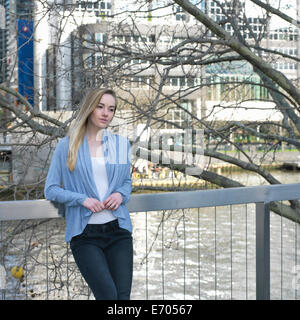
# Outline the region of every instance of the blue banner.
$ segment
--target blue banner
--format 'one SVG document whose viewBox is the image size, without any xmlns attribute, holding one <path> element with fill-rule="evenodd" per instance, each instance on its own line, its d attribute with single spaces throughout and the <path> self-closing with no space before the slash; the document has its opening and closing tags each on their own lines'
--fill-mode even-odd
<svg viewBox="0 0 300 320">
<path fill-rule="evenodd" d="M 32 106 L 34 102 L 34 54 L 33 47 L 34 49 L 33 40 L 33 21 L 21 19 L 17 20 L 18 36 L 17 40 L 18 50 L 18 92 L 26 98 Z"/>
</svg>

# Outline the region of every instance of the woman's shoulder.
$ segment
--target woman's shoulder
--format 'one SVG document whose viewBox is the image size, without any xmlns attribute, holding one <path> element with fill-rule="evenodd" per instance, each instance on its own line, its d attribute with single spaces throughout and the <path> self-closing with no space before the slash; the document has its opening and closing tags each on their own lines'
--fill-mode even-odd
<svg viewBox="0 0 300 320">
<path fill-rule="evenodd" d="M 66 136 L 60 139 L 59 140 L 56 146 L 56 149 L 61 150 L 67 149 L 68 148 L 69 140 L 68 136 Z"/>
</svg>

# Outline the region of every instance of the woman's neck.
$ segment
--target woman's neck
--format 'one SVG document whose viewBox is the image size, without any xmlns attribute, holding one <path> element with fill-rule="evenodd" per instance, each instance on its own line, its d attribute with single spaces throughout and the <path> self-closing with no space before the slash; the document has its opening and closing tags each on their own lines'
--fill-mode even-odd
<svg viewBox="0 0 300 320">
<path fill-rule="evenodd" d="M 102 141 L 104 130 L 105 129 L 98 129 L 94 130 L 91 128 L 87 127 L 86 133 L 88 141 L 92 141 L 90 142 L 97 141 Z"/>
</svg>

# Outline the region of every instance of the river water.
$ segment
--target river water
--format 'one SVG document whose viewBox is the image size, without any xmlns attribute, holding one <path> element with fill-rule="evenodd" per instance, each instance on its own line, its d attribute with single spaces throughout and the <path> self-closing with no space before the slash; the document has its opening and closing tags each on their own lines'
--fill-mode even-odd
<svg viewBox="0 0 300 320">
<path fill-rule="evenodd" d="M 134 272 L 132 294 L 133 299 L 255 299 L 255 205 L 244 205 L 158 212 L 132 213 L 134 245 Z M 1 235 L 2 243 L 9 243 L 6 248 L 2 247 L 1 263 L 7 272 L 6 289 L 2 295 L 7 299 L 93 299 L 75 265 L 69 248 L 64 243 L 64 219 L 55 219 L 46 223 L 42 220 L 22 222 L 3 222 L 1 226 Z M 300 264 L 298 251 L 300 235 L 298 226 L 282 217 L 271 213 L 271 299 L 298 299 L 296 266 Z M 256 175 L 237 172 L 226 174 L 248 185 L 260 185 L 265 182 Z M 283 183 L 297 183 L 300 177 L 300 173 L 275 171 L 272 173 Z M 23 282 L 12 278 L 9 271 L 13 265 L 25 265 L 25 277 Z"/>
</svg>

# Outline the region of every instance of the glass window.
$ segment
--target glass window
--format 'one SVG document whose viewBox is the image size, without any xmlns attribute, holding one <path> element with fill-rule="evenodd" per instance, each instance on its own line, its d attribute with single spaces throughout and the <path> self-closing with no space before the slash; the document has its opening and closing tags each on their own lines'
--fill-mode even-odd
<svg viewBox="0 0 300 320">
<path fill-rule="evenodd" d="M 178 86 L 178 78 L 174 77 L 171 77 L 171 85 L 174 86 Z"/>
<path fill-rule="evenodd" d="M 102 61 L 101 56 L 100 54 L 96 54 L 95 57 L 95 61 L 97 66 L 100 66 L 101 64 L 101 59 Z"/>
<path fill-rule="evenodd" d="M 180 77 L 180 86 L 185 86 L 186 85 L 185 82 L 185 78 L 184 77 Z"/>
<path fill-rule="evenodd" d="M 187 83 L 188 86 L 190 87 L 194 87 L 195 83 L 195 79 L 193 78 L 188 78 Z"/>
<path fill-rule="evenodd" d="M 100 33 L 95 33 L 95 39 L 97 43 L 98 41 L 98 43 L 102 42 L 102 34 Z"/>
<path fill-rule="evenodd" d="M 86 59 L 85 60 L 86 66 L 87 68 L 91 68 L 92 66 L 92 55 L 90 54 L 88 55 L 86 55 Z"/>
</svg>

